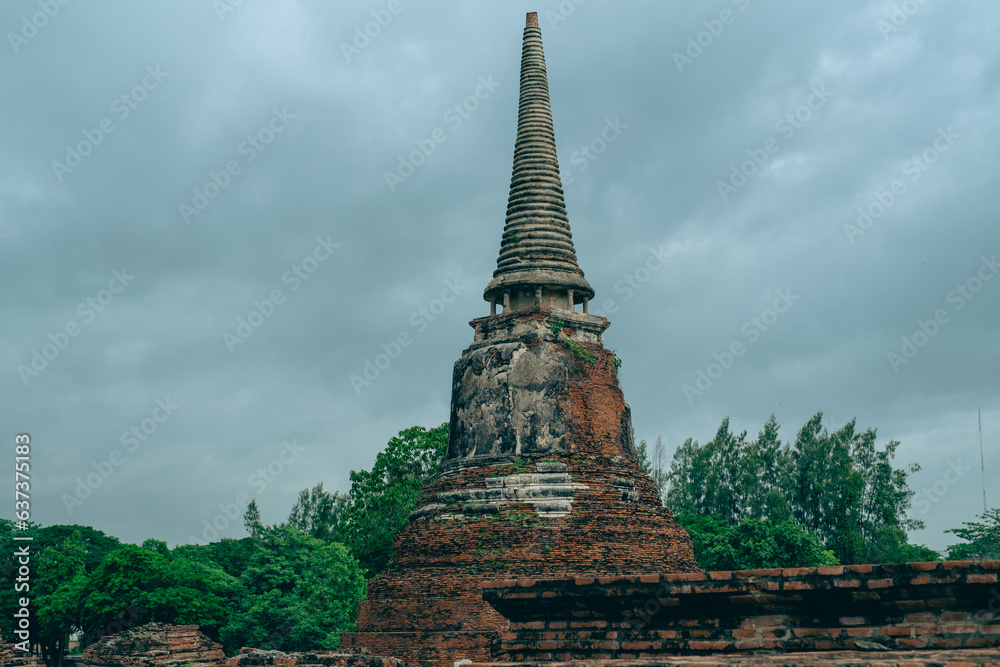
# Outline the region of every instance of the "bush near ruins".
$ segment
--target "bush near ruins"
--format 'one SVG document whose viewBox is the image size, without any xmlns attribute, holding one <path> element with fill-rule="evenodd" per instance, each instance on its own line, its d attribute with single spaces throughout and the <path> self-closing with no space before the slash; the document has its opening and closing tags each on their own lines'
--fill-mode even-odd
<svg viewBox="0 0 1000 667">
<path fill-rule="evenodd" d="M 729 525 L 713 517 L 693 514 L 679 514 L 674 518 L 690 534 L 699 567 L 707 571 L 760 569 L 787 567 L 814 567 L 840 564 L 836 557 L 816 536 L 789 519 L 777 523 L 766 519 L 748 519 L 736 525 Z"/>
</svg>

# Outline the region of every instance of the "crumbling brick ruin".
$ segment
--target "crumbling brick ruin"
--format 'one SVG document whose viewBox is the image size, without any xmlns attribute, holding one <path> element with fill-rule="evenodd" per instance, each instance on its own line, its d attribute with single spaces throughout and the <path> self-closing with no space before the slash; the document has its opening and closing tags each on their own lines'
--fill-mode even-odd
<svg viewBox="0 0 1000 667">
<path fill-rule="evenodd" d="M 496 271 L 484 293 L 491 315 L 473 321 L 474 340 L 454 366 L 449 448 L 436 480 L 424 490 L 408 525 L 396 535 L 391 569 L 373 579 L 359 613 L 358 631 L 342 635 L 342 649 L 397 656 L 414 665 L 449 666 L 461 659 L 489 665 L 508 660 L 529 666 L 573 659 L 622 667 L 632 660 L 655 658 L 654 664 L 687 664 L 673 654 L 813 650 L 815 658 L 795 658 L 797 664 L 936 664 L 938 660 L 999 665 L 997 613 L 983 607 L 989 582 L 996 584 L 996 564 L 939 564 L 706 574 L 697 570 L 690 539 L 661 504 L 654 482 L 638 469 L 630 413 L 617 378 L 617 359 L 602 343 L 609 322 L 588 312 L 594 292 L 577 263 L 559 173 L 538 15 L 528 14 L 523 40 L 518 125 L 509 200 Z M 866 649 L 963 649 L 950 655 L 912 651 L 903 658 L 873 659 L 847 651 Z M 691 664 L 786 664 L 785 657 L 691 657 Z M 651 603 L 659 612 L 644 620 Z"/>
<path fill-rule="evenodd" d="M 225 658 L 221 645 L 211 640 L 202 633 L 196 625 L 173 625 L 158 623 L 150 623 L 106 637 L 84 649 L 81 662 L 89 667 L 169 667 L 173 666 L 198 667 L 212 667 Z"/>
<path fill-rule="evenodd" d="M 559 175 L 542 44 L 536 15 L 530 13 L 524 33 L 518 127 L 507 215 L 496 271 L 483 296 L 491 305 L 491 316 L 474 320 L 475 338 L 454 367 L 449 449 L 436 481 L 424 490 L 410 523 L 395 539 L 393 570 L 373 579 L 359 615 L 358 632 L 343 635 L 343 648 L 362 648 L 424 664 L 451 665 L 456 656 L 485 660 L 508 622 L 481 599 L 483 584 L 491 580 L 571 572 L 581 575 L 636 574 L 648 572 L 696 572 L 690 539 L 662 506 L 652 480 L 638 469 L 629 408 L 619 385 L 615 356 L 602 345 L 608 320 L 588 313 L 594 292 L 577 263 Z"/>
<path fill-rule="evenodd" d="M 617 359 L 602 343 L 609 321 L 588 313 L 594 293 L 577 263 L 559 175 L 538 16 L 528 13 L 523 45 L 518 126 L 507 216 L 496 270 L 484 293 L 491 315 L 473 321 L 474 340 L 454 366 L 449 448 L 435 481 L 424 489 L 408 524 L 396 535 L 391 569 L 373 578 L 359 610 L 358 631 L 342 634 L 341 653 L 285 653 L 246 648 L 231 659 L 192 627 L 151 625 L 103 641 L 85 651 L 83 662 L 94 667 L 146 667 L 189 664 L 225 667 L 428 667 L 574 664 L 592 667 L 668 666 L 717 667 L 842 667 L 868 665 L 908 667 L 1000 667 L 1000 561 L 868 565 L 704 573 L 696 567 L 690 538 L 662 505 L 653 481 L 638 469 L 630 414 L 617 377 Z"/>
<path fill-rule="evenodd" d="M 974 649 L 991 648 L 994 660 L 1000 657 L 996 648 L 1000 642 L 1000 590 L 997 586 L 1000 561 L 947 561 L 890 565 L 858 565 L 698 573 L 654 574 L 637 577 L 559 577 L 488 582 L 484 596 L 512 625 L 495 648 L 496 659 L 517 661 L 625 659 L 747 651 L 884 651 Z"/>
</svg>

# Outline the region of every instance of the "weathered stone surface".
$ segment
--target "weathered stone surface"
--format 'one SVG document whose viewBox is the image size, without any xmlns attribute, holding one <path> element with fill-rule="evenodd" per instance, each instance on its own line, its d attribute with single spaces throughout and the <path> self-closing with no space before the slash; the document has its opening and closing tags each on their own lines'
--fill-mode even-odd
<svg viewBox="0 0 1000 667">
<path fill-rule="evenodd" d="M 586 387 L 589 391 L 608 394 L 617 409 L 614 422 L 610 424 L 616 449 L 612 454 L 635 457 L 630 415 L 611 363 L 606 360 L 599 333 L 608 324 L 603 318 L 536 307 L 472 322 L 477 328 L 476 340 L 454 366 L 450 438 L 444 468 L 479 465 L 521 459 L 535 461 L 579 452 L 579 445 L 572 433 L 574 421 L 580 421 L 570 376 L 580 376 L 580 364 L 609 363 L 613 371 L 601 378 L 606 382 Z"/>
<path fill-rule="evenodd" d="M 140 627 L 105 637 L 84 650 L 80 664 L 95 667 L 144 667 L 180 665 L 187 667 L 213 666 L 225 657 L 221 645 L 209 639 L 194 625 L 171 625 L 159 623 L 150 623 Z"/>
</svg>

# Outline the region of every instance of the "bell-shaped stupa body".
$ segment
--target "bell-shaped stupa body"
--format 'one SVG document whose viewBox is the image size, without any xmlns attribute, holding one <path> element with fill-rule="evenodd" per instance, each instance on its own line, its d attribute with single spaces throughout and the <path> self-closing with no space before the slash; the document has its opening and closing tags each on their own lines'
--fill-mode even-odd
<svg viewBox="0 0 1000 667">
<path fill-rule="evenodd" d="M 524 33 L 520 109 L 510 201 L 497 271 L 483 295 L 491 304 L 491 315 L 474 320 L 475 338 L 454 366 L 449 447 L 436 479 L 424 489 L 407 525 L 395 535 L 391 569 L 373 578 L 359 612 L 358 631 L 341 636 L 344 650 L 368 649 L 375 654 L 401 657 L 412 664 L 449 667 L 459 660 L 489 661 L 494 641 L 508 621 L 482 600 L 482 587 L 492 580 L 546 576 L 571 577 L 697 571 L 690 539 L 662 504 L 653 480 L 639 469 L 634 446 L 630 411 L 619 385 L 616 356 L 602 345 L 608 320 L 585 312 L 594 293 L 577 264 L 560 183 L 537 16 L 530 13 Z"/>
</svg>

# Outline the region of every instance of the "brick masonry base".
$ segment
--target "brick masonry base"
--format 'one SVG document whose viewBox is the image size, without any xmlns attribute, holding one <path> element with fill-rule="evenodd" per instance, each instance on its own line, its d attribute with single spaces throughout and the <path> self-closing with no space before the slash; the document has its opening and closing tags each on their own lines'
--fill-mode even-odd
<svg viewBox="0 0 1000 667">
<path fill-rule="evenodd" d="M 818 667 L 1000 667 L 1000 651 L 985 649 L 964 649 L 949 651 L 918 651 L 870 653 L 854 651 L 833 652 L 787 653 L 764 655 L 715 655 L 678 657 L 660 656 L 656 658 L 611 660 L 605 659 L 566 662 L 550 661 L 511 663 L 507 662 L 467 663 L 463 667 L 508 667 L 514 665 L 523 667 L 621 667 Z"/>
<path fill-rule="evenodd" d="M 919 650 L 986 649 L 1000 665 L 1000 586 L 998 582 L 999 561 L 949 561 L 878 566 L 866 565 L 726 572 L 655 574 L 633 577 L 576 577 L 496 581 L 485 585 L 484 598 L 511 622 L 497 646 L 496 660 L 517 662 L 659 658 L 665 656 L 729 653 Z"/>
</svg>

